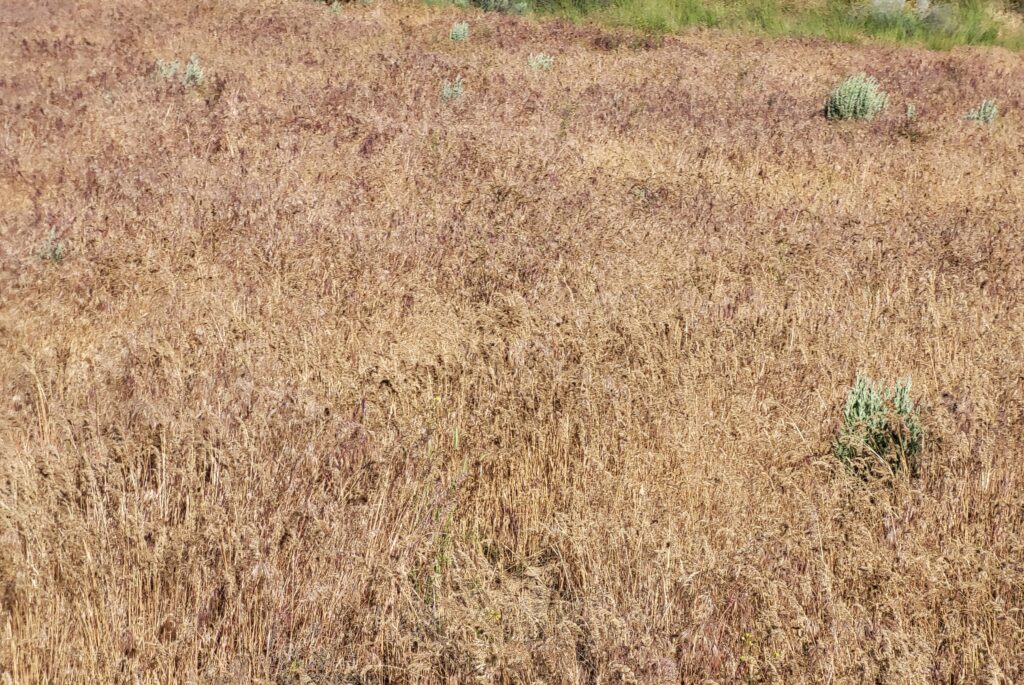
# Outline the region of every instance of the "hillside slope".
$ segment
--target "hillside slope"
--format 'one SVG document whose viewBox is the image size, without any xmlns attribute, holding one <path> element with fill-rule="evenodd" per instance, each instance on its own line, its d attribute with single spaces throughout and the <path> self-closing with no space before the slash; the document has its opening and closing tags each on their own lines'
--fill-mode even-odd
<svg viewBox="0 0 1024 685">
<path fill-rule="evenodd" d="M 19 683 L 338 683 L 1021 682 L 1024 678 L 1024 299 L 1024 62 L 1003 50 L 932 53 L 919 49 L 751 39 L 701 31 L 656 41 L 595 28 L 387 3 L 328 9 L 300 1 L 4 3 L 0 32 L 0 681 Z M 919 478 L 863 483 L 842 470 L 828 448 L 846 392 L 858 368 L 884 378 L 911 375 L 928 434 Z M 827 92 L 848 73 L 873 73 L 890 95 L 889 110 L 868 124 L 827 122 L 820 113 Z M 191 89 L 155 73 L 156 60 L 185 62 L 195 53 L 204 83 Z M 962 119 L 984 98 L 997 98 L 1002 115 L 991 127 Z M 441 85 L 462 76 L 462 97 L 444 102 Z M 469 40 L 449 41 L 449 26 L 466 17 Z M 551 71 L 530 69 L 529 54 L 553 55 Z"/>
</svg>

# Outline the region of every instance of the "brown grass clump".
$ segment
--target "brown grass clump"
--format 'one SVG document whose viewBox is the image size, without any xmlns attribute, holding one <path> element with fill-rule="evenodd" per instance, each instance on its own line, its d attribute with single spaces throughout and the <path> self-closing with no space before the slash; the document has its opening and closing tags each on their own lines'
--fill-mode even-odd
<svg viewBox="0 0 1024 685">
<path fill-rule="evenodd" d="M 836 46 L 814 41 L 772 42 L 700 31 L 637 50 L 588 28 L 476 13 L 471 46 L 446 40 L 455 12 L 392 4 L 348 7 L 336 17 L 314 3 L 292 1 L 7 3 L 0 26 L 0 679 L 3 683 L 1008 683 L 1024 681 L 1024 189 L 1021 135 L 1024 65 L 1010 53 Z M 919 478 L 864 484 L 845 473 L 828 448 L 846 391 L 858 368 L 883 377 L 912 376 L 928 433 Z M 819 111 L 829 87 L 856 71 L 876 75 L 895 105 L 871 124 L 828 124 Z M 154 77 L 153 62 L 198 55 L 207 77 L 198 90 Z M 984 97 L 997 97 L 1004 115 L 994 127 L 965 126 L 960 113 Z M 69 247 L 62 261 L 40 259 L 38 246 L 51 232 Z M 443 104 L 441 81 L 463 75 L 465 96 Z M 557 58 L 550 73 L 529 70 L 526 56 L 542 50 Z M 899 115 L 908 100 L 918 107 L 912 136 Z"/>
</svg>

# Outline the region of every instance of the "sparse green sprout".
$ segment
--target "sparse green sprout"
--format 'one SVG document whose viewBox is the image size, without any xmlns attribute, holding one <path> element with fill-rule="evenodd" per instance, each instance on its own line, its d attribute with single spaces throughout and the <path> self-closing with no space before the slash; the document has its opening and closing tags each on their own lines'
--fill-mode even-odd
<svg viewBox="0 0 1024 685">
<path fill-rule="evenodd" d="M 906 106 L 906 119 L 911 121 L 916 119 L 917 113 L 916 106 L 912 103 L 908 103 Z"/>
<path fill-rule="evenodd" d="M 332 15 L 339 15 L 341 11 L 341 2 L 338 0 L 334 0 L 330 3 L 329 8 Z"/>
<path fill-rule="evenodd" d="M 449 34 L 450 39 L 455 42 L 463 42 L 469 37 L 469 26 L 468 22 L 462 21 L 454 24 L 451 28 Z"/>
<path fill-rule="evenodd" d="M 464 85 L 461 76 L 456 77 L 455 82 L 445 80 L 442 87 L 442 99 L 448 103 L 462 96 L 464 89 Z"/>
<path fill-rule="evenodd" d="M 59 240 L 55 229 L 51 229 L 46 238 L 41 242 L 38 253 L 39 257 L 44 260 L 58 263 L 62 261 L 66 255 L 68 247 L 66 241 Z"/>
<path fill-rule="evenodd" d="M 990 124 L 994 122 L 998 115 L 998 108 L 995 100 L 989 99 L 983 101 L 978 107 L 968 112 L 965 116 L 966 120 L 974 121 L 979 123 Z"/>
<path fill-rule="evenodd" d="M 923 434 L 918 411 L 910 397 L 911 380 L 898 381 L 889 387 L 873 381 L 863 373 L 858 373 L 846 400 L 842 422 L 833 445 L 834 454 L 850 471 L 864 479 L 879 475 L 893 475 L 905 467 L 911 475 L 917 474 L 919 454 L 923 443 Z"/>
<path fill-rule="evenodd" d="M 182 77 L 182 83 L 187 87 L 198 87 L 202 85 L 204 81 L 204 73 L 203 69 L 200 65 L 197 56 L 193 54 L 186 65 Z"/>
<path fill-rule="evenodd" d="M 179 60 L 167 61 L 169 60 L 157 59 L 155 69 L 158 76 L 164 79 L 171 79 L 175 77 L 181 69 L 181 64 Z"/>
<path fill-rule="evenodd" d="M 835 88 L 829 96 L 825 105 L 825 114 L 828 119 L 835 119 L 842 120 L 851 119 L 869 121 L 879 113 L 884 110 L 887 104 L 887 95 L 879 89 L 877 81 L 872 77 L 861 74 L 856 74 L 846 79 Z"/>
<path fill-rule="evenodd" d="M 530 68 L 536 71 L 545 71 L 549 70 L 553 67 L 554 61 L 553 57 L 544 53 L 537 53 L 528 55 L 528 64 Z"/>
</svg>

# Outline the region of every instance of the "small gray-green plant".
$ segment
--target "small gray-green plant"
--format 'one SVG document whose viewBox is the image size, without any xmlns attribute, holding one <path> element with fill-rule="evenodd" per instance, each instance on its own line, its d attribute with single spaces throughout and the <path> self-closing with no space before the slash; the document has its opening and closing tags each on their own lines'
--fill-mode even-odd
<svg viewBox="0 0 1024 685">
<path fill-rule="evenodd" d="M 455 42 L 464 42 L 469 36 L 469 26 L 468 22 L 463 21 L 453 24 L 448 35 L 450 39 Z"/>
<path fill-rule="evenodd" d="M 464 91 L 464 85 L 460 74 L 454 81 L 445 80 L 442 86 L 442 99 L 447 102 L 450 102 L 461 97 Z"/>
<path fill-rule="evenodd" d="M 857 74 L 848 78 L 838 85 L 830 94 L 825 105 L 825 114 L 828 119 L 852 119 L 869 121 L 879 113 L 884 110 L 887 104 L 887 95 L 879 89 L 877 81 L 872 77 L 861 74 Z"/>
<path fill-rule="evenodd" d="M 68 247 L 66 241 L 59 240 L 55 229 L 51 229 L 47 236 L 41 243 L 39 249 L 38 254 L 41 259 L 58 263 L 62 261 L 66 255 Z"/>
<path fill-rule="evenodd" d="M 998 108 L 995 100 L 988 99 L 983 101 L 978 107 L 968 112 L 964 117 L 968 120 L 986 124 L 990 124 L 994 122 L 998 115 Z"/>
<path fill-rule="evenodd" d="M 918 458 L 923 442 L 919 413 L 910 396 L 911 382 L 910 377 L 886 387 L 884 383 L 877 383 L 864 374 L 859 372 L 845 402 L 842 422 L 833 445 L 834 454 L 850 471 L 865 479 L 874 475 L 893 475 L 904 467 L 913 476 L 918 468 Z"/>
<path fill-rule="evenodd" d="M 330 3 L 329 8 L 332 15 L 339 15 L 341 11 L 341 2 L 338 0 L 334 0 Z"/>
<path fill-rule="evenodd" d="M 546 53 L 537 53 L 528 55 L 528 64 L 530 68 L 536 71 L 546 71 L 552 69 L 554 62 L 554 58 Z"/>
<path fill-rule="evenodd" d="M 916 120 L 917 114 L 916 106 L 912 103 L 908 103 L 906 106 L 906 120 L 911 121 Z"/>
<path fill-rule="evenodd" d="M 199 62 L 197 56 L 193 54 L 186 65 L 182 77 L 182 83 L 187 87 L 197 87 L 202 85 L 204 81 L 204 71 Z"/>
<path fill-rule="evenodd" d="M 164 79 L 171 79 L 175 77 L 181 69 L 181 64 L 179 60 L 168 61 L 170 60 L 157 59 L 155 69 L 158 76 Z"/>
</svg>

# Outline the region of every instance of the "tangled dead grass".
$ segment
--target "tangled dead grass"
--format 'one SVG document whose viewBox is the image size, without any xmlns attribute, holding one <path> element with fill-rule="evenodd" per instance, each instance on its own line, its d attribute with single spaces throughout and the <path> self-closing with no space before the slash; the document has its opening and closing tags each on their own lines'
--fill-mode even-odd
<svg viewBox="0 0 1024 685">
<path fill-rule="evenodd" d="M 391 4 L 346 7 L 337 17 L 310 3 L 280 0 L 137 3 L 84 0 L 71 10 L 57 2 L 3 6 L 0 90 L 0 679 L 8 683 L 339 683 L 1020 682 L 1024 677 L 1024 466 L 1024 231 L 1023 64 L 1009 53 L 848 46 L 694 33 L 653 45 L 586 27 L 474 14 L 472 42 L 454 45 L 446 34 L 457 13 Z M 928 435 L 919 479 L 866 485 L 842 472 L 828 448 L 845 392 L 858 367 L 882 376 L 913 375 Z M 873 73 L 895 99 L 891 111 L 868 125 L 828 124 L 820 114 L 824 94 L 848 72 Z M 200 57 L 207 81 L 194 91 L 152 76 L 156 58 Z M 995 94 L 1006 114 L 992 129 L 963 125 L 965 106 Z M 39 259 L 37 245 L 53 229 L 70 247 L 60 263 Z M 439 84 L 461 73 L 466 95 L 442 104 Z M 525 63 L 539 49 L 556 56 L 555 69 L 540 75 Z M 920 112 L 912 125 L 899 121 L 905 99 Z"/>
</svg>

